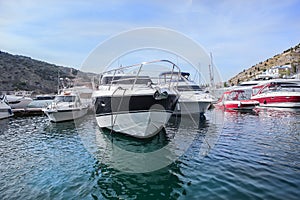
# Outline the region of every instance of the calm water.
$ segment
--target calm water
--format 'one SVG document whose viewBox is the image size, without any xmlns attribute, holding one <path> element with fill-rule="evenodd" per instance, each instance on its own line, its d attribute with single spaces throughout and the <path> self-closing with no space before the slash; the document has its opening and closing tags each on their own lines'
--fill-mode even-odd
<svg viewBox="0 0 300 200">
<path fill-rule="evenodd" d="M 150 199 L 298 199 L 300 193 L 300 111 L 263 110 L 256 113 L 242 113 L 234 112 L 218 113 L 220 117 L 215 118 L 215 111 L 209 111 L 206 121 L 194 124 L 183 118 L 173 118 L 166 131 L 159 134 L 154 138 L 144 141 L 133 139 L 119 135 L 111 135 L 108 131 L 100 132 L 92 115 L 78 121 L 54 124 L 49 122 L 45 116 L 20 118 L 13 118 L 0 121 L 0 199 Z M 154 159 L 147 157 L 152 152 L 157 152 L 168 145 L 168 151 L 167 156 L 171 164 L 162 158 Z M 144 160 L 136 157 L 132 158 L 131 155 L 146 155 Z M 144 170 L 149 170 L 143 173 L 134 173 L 129 170 Z M 118 154 L 121 149 L 125 150 L 128 154 Z M 166 166 L 159 169 L 164 161 Z M 171 160 L 179 156 L 179 160 Z M 156 166 L 157 170 L 151 171 Z"/>
</svg>

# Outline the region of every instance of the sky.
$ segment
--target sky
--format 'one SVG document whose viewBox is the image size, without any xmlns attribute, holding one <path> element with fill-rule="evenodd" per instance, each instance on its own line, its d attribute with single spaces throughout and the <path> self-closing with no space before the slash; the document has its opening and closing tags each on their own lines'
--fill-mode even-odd
<svg viewBox="0 0 300 200">
<path fill-rule="evenodd" d="M 279 1 L 275 0 L 217 0 L 213 1 L 207 0 L 153 0 L 149 1 L 133 0 L 91 0 L 87 1 L 75 0 L 45 0 L 41 1 L 35 0 L 0 0 L 0 50 L 8 53 L 28 56 L 40 60 L 59 65 L 81 69 L 82 64 L 88 56 L 98 45 L 123 32 L 138 28 L 149 27 L 165 28 L 176 31 L 191 39 L 213 55 L 213 62 L 218 69 L 224 82 L 240 72 L 285 50 L 296 45 L 300 42 L 300 0 Z"/>
</svg>

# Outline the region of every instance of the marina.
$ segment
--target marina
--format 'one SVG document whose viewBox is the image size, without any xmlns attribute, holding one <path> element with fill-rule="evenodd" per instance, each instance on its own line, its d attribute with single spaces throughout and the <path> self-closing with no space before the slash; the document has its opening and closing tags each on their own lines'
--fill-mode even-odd
<svg viewBox="0 0 300 200">
<path fill-rule="evenodd" d="M 189 0 L 172 2 L 166 1 L 45 1 L 42 5 L 32 1 L 20 1 L 12 0 L 1 3 L 0 56 L 0 200 L 65 200 L 72 199 L 102 200 L 106 199 L 151 200 L 199 200 L 203 199 L 224 200 L 298 200 L 300 196 L 300 49 L 299 37 L 300 1 L 197 1 Z"/>
<path fill-rule="evenodd" d="M 203 88 L 188 79 L 188 73 L 174 70 L 170 72 L 163 72 L 156 78 L 139 73 L 146 63 L 133 66 L 140 70 L 132 70 L 136 74 L 124 73 L 130 66 L 119 68 L 101 74 L 98 85 L 93 89 L 64 86 L 56 95 L 37 95 L 26 107 L 11 109 L 11 114 L 0 120 L 0 155 L 0 177 L 0 199 L 7 199 L 164 199 L 207 199 L 296 199 L 300 195 L 299 152 L 300 109 L 297 107 L 299 91 L 299 81 L 285 79 L 260 82 L 250 86 L 235 86 L 227 89 L 219 100 Z M 269 95 L 283 95 L 294 98 L 284 98 L 284 106 L 291 100 L 292 104 L 283 108 L 277 104 L 283 98 L 278 98 L 273 106 L 269 107 L 261 105 L 261 101 L 254 98 L 258 92 Z M 10 108 L 4 94 L 1 99 L 4 110 Z M 171 66 L 175 67 L 174 63 L 168 61 Z M 268 105 L 273 103 L 267 98 Z M 85 93 L 76 93 L 80 90 Z"/>
</svg>

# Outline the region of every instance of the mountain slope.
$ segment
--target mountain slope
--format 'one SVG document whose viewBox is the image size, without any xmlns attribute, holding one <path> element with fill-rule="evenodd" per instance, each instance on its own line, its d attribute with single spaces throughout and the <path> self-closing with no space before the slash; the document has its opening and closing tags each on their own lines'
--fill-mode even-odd
<svg viewBox="0 0 300 200">
<path fill-rule="evenodd" d="M 236 85 L 240 82 L 251 80 L 255 78 L 255 77 L 273 66 L 291 65 L 292 66 L 291 73 L 295 73 L 300 66 L 300 42 L 299 44 L 284 51 L 280 54 L 278 54 L 270 58 L 251 67 L 246 70 L 244 70 L 237 75 L 232 78 L 228 81 L 230 85 Z"/>
<path fill-rule="evenodd" d="M 67 77 L 76 80 L 85 81 L 89 81 L 91 74 L 82 72 L 77 69 L 59 66 L 30 58 L 25 56 L 15 55 L 0 51 L 0 91 L 25 90 L 29 91 L 33 91 L 36 93 L 54 93 L 57 91 L 58 79 L 58 75 L 61 77 Z"/>
</svg>

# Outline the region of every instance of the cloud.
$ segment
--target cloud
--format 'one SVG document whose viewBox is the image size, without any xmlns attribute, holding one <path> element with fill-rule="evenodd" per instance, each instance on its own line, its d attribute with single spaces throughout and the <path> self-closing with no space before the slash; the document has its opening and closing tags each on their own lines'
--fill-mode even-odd
<svg viewBox="0 0 300 200">
<path fill-rule="evenodd" d="M 300 16 L 298 10 L 300 2 L 294 0 L 280 1 L 266 0 L 260 1 L 256 0 L 250 1 L 229 0 L 219 1 L 197 1 L 189 0 L 161 1 L 157 0 L 151 1 L 125 1 L 114 0 L 106 1 L 76 1 L 66 0 L 58 1 L 48 0 L 40 2 L 33 0 L 13 0 L 9 1 L 0 1 L 0 37 L 0 48 L 15 53 L 24 54 L 56 63 L 63 63 L 67 65 L 79 66 L 91 50 L 108 38 L 121 32 L 139 27 L 164 27 L 176 30 L 190 37 L 203 46 L 209 52 L 213 52 L 215 61 L 226 80 L 240 71 L 253 65 L 258 62 L 299 43 L 300 27 L 298 20 Z"/>
</svg>

